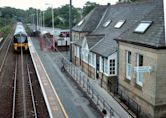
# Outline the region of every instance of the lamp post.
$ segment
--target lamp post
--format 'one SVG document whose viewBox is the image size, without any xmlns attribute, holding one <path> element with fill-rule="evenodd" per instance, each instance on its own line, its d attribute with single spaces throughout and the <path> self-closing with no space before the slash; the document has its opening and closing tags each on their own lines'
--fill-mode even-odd
<svg viewBox="0 0 166 118">
<path fill-rule="evenodd" d="M 36 8 L 36 17 L 37 15 L 36 24 L 37 22 L 36 29 L 37 32 L 38 28 L 38 10 Z"/>
<path fill-rule="evenodd" d="M 32 23 L 34 26 L 34 22 L 35 14 L 30 15 L 32 16 Z"/>
<path fill-rule="evenodd" d="M 44 14 L 45 12 L 43 10 L 43 30 L 45 30 L 45 21 Z"/>
<path fill-rule="evenodd" d="M 69 9 L 69 22 L 70 36 L 70 62 L 72 62 L 72 0 L 70 0 Z"/>
</svg>

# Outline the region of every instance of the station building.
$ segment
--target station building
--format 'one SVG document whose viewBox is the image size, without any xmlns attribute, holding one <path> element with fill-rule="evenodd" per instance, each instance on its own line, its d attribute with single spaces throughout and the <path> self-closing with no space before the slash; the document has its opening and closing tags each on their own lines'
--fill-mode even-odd
<svg viewBox="0 0 166 118">
<path fill-rule="evenodd" d="M 125 98 L 127 102 L 126 105 L 133 102 L 139 105 L 140 108 L 138 112 L 140 117 L 158 118 L 166 116 L 166 96 L 164 93 L 166 89 L 165 85 L 166 83 L 166 69 L 165 71 L 166 63 L 163 61 L 166 60 L 166 51 L 164 27 L 164 21 L 163 0 L 141 0 L 143 1 L 132 3 L 122 3 L 114 5 L 98 6 L 93 10 L 75 26 L 73 28 L 73 48 L 72 62 L 79 67 L 90 77 L 94 79 L 99 79 L 101 86 L 109 92 L 119 94 L 119 90 L 125 93 L 124 100 Z M 129 98 L 133 101 L 127 101 Z"/>
</svg>

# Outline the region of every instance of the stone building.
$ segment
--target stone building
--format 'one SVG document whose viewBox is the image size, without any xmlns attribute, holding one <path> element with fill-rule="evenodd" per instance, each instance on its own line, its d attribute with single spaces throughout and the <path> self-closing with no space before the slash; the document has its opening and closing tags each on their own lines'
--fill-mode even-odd
<svg viewBox="0 0 166 118">
<path fill-rule="evenodd" d="M 117 56 L 118 46 L 115 40 L 113 39 L 119 36 L 130 27 L 135 23 L 145 14 L 149 13 L 150 11 L 154 6 L 151 2 L 147 2 L 143 4 L 139 3 L 135 4 L 136 3 L 126 4 L 120 4 L 109 6 L 104 6 L 105 10 L 100 14 L 100 17 L 96 17 L 101 20 L 97 20 L 96 26 L 89 32 L 83 35 L 79 38 L 76 38 L 79 36 L 73 36 L 73 37 L 75 41 L 73 45 L 74 52 L 73 59 L 73 63 L 81 67 L 83 71 L 84 71 L 92 78 L 101 80 L 101 86 L 105 88 L 107 90 L 109 90 L 113 92 L 117 89 L 117 83 L 118 85 L 117 76 L 118 72 L 117 69 L 118 65 L 118 61 Z M 73 28 L 73 35 L 77 34 L 76 33 L 76 30 L 80 32 L 77 35 L 84 30 L 81 28 L 84 26 L 90 26 L 89 22 L 82 22 L 82 23 L 79 28 L 78 25 Z M 95 10 L 94 8 L 94 11 L 89 14 L 88 15 L 88 20 L 92 21 L 94 20 L 96 16 L 98 11 L 94 12 Z M 89 43 L 91 43 L 90 45 L 89 47 Z M 85 20 L 87 17 L 86 15 Z"/>
<path fill-rule="evenodd" d="M 136 108 L 137 116 L 140 111 L 140 117 L 155 117 L 157 118 L 166 115 L 165 110 L 166 96 L 162 93 L 164 93 L 166 89 L 163 84 L 166 84 L 165 77 L 166 77 L 164 67 L 166 67 L 164 61 L 166 57 L 165 54 L 164 28 L 162 0 L 146 0 L 142 2 L 123 3 L 109 6 L 98 6 L 77 24 L 73 29 L 73 63 L 79 67 L 90 77 L 94 79 L 99 79 L 101 86 L 107 90 L 117 94 L 125 93 L 124 100 L 125 104 L 129 106 L 134 112 L 135 106 L 131 104 L 136 103 L 136 107 L 140 106 L 141 109 Z"/>
<path fill-rule="evenodd" d="M 137 103 L 141 106 L 141 110 L 140 117 L 151 118 L 162 118 L 166 117 L 166 80 L 166 61 L 165 63 L 166 57 L 166 48 L 164 28 L 164 19 L 163 0 L 157 0 L 152 3 L 156 6 L 146 15 L 145 15 L 140 19 L 125 32 L 115 39 L 118 41 L 119 49 L 119 89 L 121 89 Z"/>
</svg>

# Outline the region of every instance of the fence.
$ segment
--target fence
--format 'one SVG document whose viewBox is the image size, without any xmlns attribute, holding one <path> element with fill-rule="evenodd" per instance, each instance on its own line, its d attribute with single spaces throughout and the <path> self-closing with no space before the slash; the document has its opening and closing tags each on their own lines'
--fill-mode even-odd
<svg viewBox="0 0 166 118">
<path fill-rule="evenodd" d="M 108 115 L 111 117 L 109 118 L 113 117 L 120 118 L 122 117 L 109 105 L 97 91 L 96 88 L 95 88 L 90 80 L 90 78 L 85 74 L 77 67 L 71 63 L 65 58 L 63 56 L 62 61 L 62 65 L 63 63 L 62 70 L 63 70 L 67 71 L 70 75 L 78 84 L 82 89 L 83 90 L 86 92 L 87 92 L 88 95 L 91 99 L 97 106 L 101 111 L 105 109 L 106 111 L 107 109 Z"/>
<path fill-rule="evenodd" d="M 128 108 L 129 109 L 134 113 L 136 114 L 136 117 L 139 117 L 139 114 L 141 110 L 140 106 L 128 96 L 128 94 L 123 91 L 119 88 L 118 87 L 118 91 L 114 93 L 117 93 L 114 95 L 118 96 L 118 97 Z"/>
</svg>

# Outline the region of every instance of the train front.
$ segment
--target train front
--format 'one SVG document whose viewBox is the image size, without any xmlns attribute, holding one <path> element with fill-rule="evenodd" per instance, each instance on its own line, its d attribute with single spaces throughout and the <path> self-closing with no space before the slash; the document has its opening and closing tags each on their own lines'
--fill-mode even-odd
<svg viewBox="0 0 166 118">
<path fill-rule="evenodd" d="M 14 50 L 18 52 L 20 52 L 21 49 L 23 49 L 23 51 L 27 51 L 28 50 L 28 46 L 27 33 L 25 31 L 23 26 L 22 25 L 18 25 L 16 28 L 16 30 L 14 36 Z"/>
</svg>

